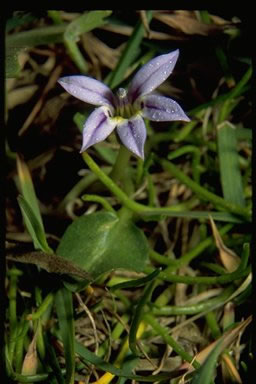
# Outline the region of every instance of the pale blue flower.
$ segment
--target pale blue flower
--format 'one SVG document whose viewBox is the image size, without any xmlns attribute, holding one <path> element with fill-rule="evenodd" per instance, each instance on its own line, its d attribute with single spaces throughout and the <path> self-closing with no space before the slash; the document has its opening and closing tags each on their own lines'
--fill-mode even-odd
<svg viewBox="0 0 256 384">
<path fill-rule="evenodd" d="M 119 88 L 116 95 L 112 92 L 110 88 L 103 83 L 87 76 L 77 75 L 62 77 L 58 81 L 66 91 L 75 97 L 85 102 L 98 106 L 90 115 L 85 123 L 83 131 L 83 142 L 81 152 L 93 145 L 106 139 L 116 127 L 121 142 L 133 153 L 143 159 L 144 157 L 144 146 L 147 132 L 143 118 L 146 118 L 152 121 L 191 121 L 176 101 L 169 98 L 152 93 L 157 87 L 167 79 L 172 72 L 179 55 L 179 49 L 170 53 L 159 56 L 151 60 L 140 69 L 136 74 L 130 84 L 127 92 L 124 88 Z"/>
</svg>

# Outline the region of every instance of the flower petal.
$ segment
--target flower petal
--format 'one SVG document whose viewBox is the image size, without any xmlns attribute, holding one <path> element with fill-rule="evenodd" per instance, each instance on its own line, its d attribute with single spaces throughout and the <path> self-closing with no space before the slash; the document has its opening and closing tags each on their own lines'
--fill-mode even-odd
<svg viewBox="0 0 256 384">
<path fill-rule="evenodd" d="M 113 106 L 113 100 L 114 96 L 111 90 L 103 83 L 95 79 L 86 76 L 80 75 L 75 75 L 71 76 L 61 77 L 58 82 L 65 90 L 73 96 L 87 103 L 95 105 L 104 105 Z"/>
<path fill-rule="evenodd" d="M 140 69 L 135 76 L 132 81 L 129 88 L 129 95 L 133 103 L 139 96 L 141 96 L 149 93 L 152 91 L 168 78 L 172 71 L 175 65 L 179 55 L 179 50 L 176 50 L 168 54 L 161 55 L 151 60 Z"/>
<path fill-rule="evenodd" d="M 147 95 L 141 100 L 142 110 L 142 116 L 152 121 L 175 121 L 179 120 L 186 121 L 190 121 L 189 117 L 185 113 L 177 102 L 169 98 L 163 96 L 155 95 Z"/>
<path fill-rule="evenodd" d="M 91 146 L 104 140 L 109 136 L 116 126 L 116 122 L 109 117 L 109 111 L 107 107 L 101 107 L 94 110 L 90 115 L 86 121 L 84 126 L 83 133 L 83 141 L 82 148 L 80 153 L 84 151 Z"/>
<path fill-rule="evenodd" d="M 144 159 L 144 144 L 146 139 L 147 133 L 145 125 L 143 119 L 139 116 L 137 116 L 118 124 L 117 129 L 118 134 L 123 144 L 132 152 L 136 155 L 143 159 Z"/>
</svg>

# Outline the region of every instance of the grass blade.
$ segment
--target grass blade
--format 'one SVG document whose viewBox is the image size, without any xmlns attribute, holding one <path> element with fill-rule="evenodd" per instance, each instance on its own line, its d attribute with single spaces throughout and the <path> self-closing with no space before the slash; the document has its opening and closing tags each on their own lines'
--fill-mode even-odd
<svg viewBox="0 0 256 384">
<path fill-rule="evenodd" d="M 212 379 L 215 366 L 216 366 L 218 357 L 224 350 L 228 346 L 237 338 L 239 334 L 241 334 L 252 321 L 252 316 L 249 316 L 247 319 L 238 324 L 235 328 L 231 329 L 223 334 L 219 340 L 217 340 L 200 352 L 197 356 L 197 360 L 201 363 L 203 362 L 200 368 L 196 372 L 191 384 L 210 384 Z M 184 364 L 183 367 L 188 368 L 188 364 Z M 209 353 L 208 357 L 205 360 L 205 355 Z"/>
<path fill-rule="evenodd" d="M 245 206 L 245 202 L 243 190 L 242 179 L 239 164 L 239 158 L 237 148 L 237 139 L 235 129 L 235 127 L 228 122 L 224 122 L 217 127 L 217 131 L 218 151 L 220 166 L 220 174 L 223 193 L 224 199 L 236 205 Z"/>
<path fill-rule="evenodd" d="M 40 225 L 43 229 L 43 223 L 38 203 L 33 183 L 28 166 L 26 164 L 23 160 L 22 158 L 17 155 L 17 168 L 19 179 L 21 189 L 24 199 L 28 202 Z"/>
<path fill-rule="evenodd" d="M 92 12 L 87 12 L 83 14 L 70 23 L 67 28 L 64 34 L 64 43 L 70 55 L 74 62 L 82 73 L 86 73 L 88 68 L 87 63 L 78 46 L 77 42 L 79 38 L 82 34 L 102 25 L 105 24 L 104 18 L 108 16 L 113 12 L 109 11 L 90 11 Z"/>
<path fill-rule="evenodd" d="M 56 355 L 55 350 L 50 342 L 47 337 L 45 337 L 45 341 L 47 349 L 47 359 L 52 369 L 58 383 L 59 384 L 65 384 L 65 382 L 64 377 L 60 368 L 59 362 Z"/>
<path fill-rule="evenodd" d="M 212 383 L 212 379 L 214 370 L 215 369 L 218 357 L 221 351 L 221 342 L 219 342 L 210 354 L 203 365 L 199 368 L 194 377 L 191 384 L 208 384 Z"/>
<path fill-rule="evenodd" d="M 131 326 L 129 334 L 129 347 L 132 352 L 135 356 L 137 355 L 136 344 L 136 337 L 139 326 L 143 316 L 143 310 L 146 304 L 150 301 L 153 290 L 155 286 L 155 280 L 154 280 L 149 283 L 148 283 L 140 300 L 136 308 L 134 316 L 132 320 Z M 161 271 L 158 271 L 158 275 L 159 273 Z"/>
<path fill-rule="evenodd" d="M 52 253 L 51 249 L 48 245 L 43 224 L 43 222 L 40 211 L 33 183 L 28 166 L 26 164 L 21 157 L 17 156 L 17 168 L 20 186 L 21 191 L 23 196 L 18 196 L 18 202 L 20 206 L 24 220 L 26 226 L 33 240 L 36 249 L 40 249 L 45 252 Z"/>
<path fill-rule="evenodd" d="M 140 20 L 136 26 L 128 42 L 118 63 L 116 68 L 112 73 L 109 79 L 108 84 L 111 88 L 115 88 L 123 79 L 125 73 L 128 68 L 131 64 L 139 47 L 144 36 L 144 28 L 143 24 Z M 149 23 L 152 16 L 152 11 L 147 11 L 147 19 Z"/>
<path fill-rule="evenodd" d="M 59 322 L 61 338 L 64 346 L 64 350 L 66 365 L 66 375 L 65 384 L 74 384 L 75 364 L 75 356 L 74 343 L 75 337 L 74 324 L 73 311 L 72 294 L 63 286 L 56 294 L 55 299 L 56 309 Z"/>
<path fill-rule="evenodd" d="M 145 284 L 150 282 L 156 277 L 157 277 L 160 272 L 160 269 L 159 269 L 157 270 L 156 270 L 150 274 L 142 278 L 128 281 L 121 283 L 115 285 L 110 287 L 109 289 L 112 290 L 128 288 L 139 287 L 145 285 Z"/>
<path fill-rule="evenodd" d="M 8 50 L 10 46 L 11 47 L 19 47 L 20 49 L 28 47 L 33 47 L 38 45 L 47 44 L 58 43 L 63 41 L 63 34 L 68 26 L 67 22 L 62 25 L 52 26 L 43 27 L 24 31 L 10 35 L 6 37 L 6 46 Z"/>
<path fill-rule="evenodd" d="M 82 344 L 75 340 L 75 352 L 82 358 L 88 362 L 94 365 L 103 371 L 108 372 L 116 376 L 129 378 L 130 379 L 143 382 L 154 382 L 158 381 L 167 380 L 171 378 L 179 376 L 183 372 L 179 371 L 168 372 L 168 374 L 150 375 L 144 376 L 129 374 L 126 369 L 118 368 L 99 357 L 82 345 Z"/>
<path fill-rule="evenodd" d="M 26 227 L 32 238 L 35 248 L 47 253 L 53 253 L 52 249 L 48 246 L 45 234 L 44 229 L 35 214 L 30 205 L 24 197 L 20 195 L 18 198 L 18 202 L 25 222 Z"/>
</svg>

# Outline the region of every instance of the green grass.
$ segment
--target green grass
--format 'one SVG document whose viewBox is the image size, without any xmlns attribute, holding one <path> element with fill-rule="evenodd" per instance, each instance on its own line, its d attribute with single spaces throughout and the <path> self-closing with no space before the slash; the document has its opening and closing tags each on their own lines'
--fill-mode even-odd
<svg viewBox="0 0 256 384">
<path fill-rule="evenodd" d="M 123 384 L 135 379 L 137 383 L 160 381 L 177 384 L 187 371 L 187 379 L 194 384 L 205 383 L 222 382 L 241 377 L 244 381 L 251 359 L 251 334 L 245 330 L 250 322 L 251 294 L 251 263 L 250 258 L 252 189 L 251 173 L 252 132 L 249 126 L 252 116 L 250 97 L 252 71 L 239 39 L 240 25 L 228 26 L 228 34 L 218 29 L 209 11 L 190 11 L 184 16 L 192 18 L 198 29 L 190 35 L 179 29 L 179 13 L 166 14 L 170 24 L 175 17 L 177 24 L 169 30 L 154 11 L 127 14 L 123 11 L 91 11 L 74 13 L 52 10 L 39 17 L 32 13 L 14 14 L 7 24 L 6 49 L 6 77 L 6 95 L 17 107 L 10 109 L 6 105 L 7 135 L 6 141 L 8 170 L 6 203 L 7 245 L 6 290 L 8 303 L 5 328 L 5 359 L 8 378 L 15 383 L 81 384 L 86 383 L 107 384 L 113 381 Z M 157 91 L 178 101 L 191 118 L 191 122 L 146 123 L 148 134 L 145 149 L 145 161 L 139 160 L 122 148 L 114 135 L 80 155 L 81 132 L 85 120 L 93 109 L 71 98 L 63 99 L 62 92 L 56 82 L 50 91 L 43 92 L 57 65 L 61 65 L 63 74 L 84 74 L 104 80 L 113 89 L 127 81 L 141 65 L 153 57 L 180 48 L 180 56 L 173 74 Z M 229 251 L 224 256 L 228 258 L 232 250 L 241 259 L 236 271 L 224 269 L 210 226 L 209 216 L 214 220 L 221 238 Z M 95 228 L 94 212 L 105 212 L 104 221 L 93 231 L 81 224 L 79 233 L 73 228 L 69 244 L 63 243 L 63 234 L 77 217 L 91 214 L 91 228 Z M 32 84 L 40 84 L 39 90 L 27 101 L 18 98 L 16 91 Z M 34 105 L 42 102 L 40 110 L 26 132 L 20 136 L 19 131 Z M 210 33 L 196 39 L 205 26 L 217 29 L 223 38 L 221 43 L 213 40 Z M 205 81 L 205 61 L 210 59 L 209 84 Z M 203 46 L 200 57 L 191 54 L 190 46 L 197 51 L 199 44 Z M 59 244 L 69 252 L 55 255 Z M 145 22 L 151 30 L 151 40 L 146 36 Z M 237 365 L 231 358 L 236 346 L 237 358 Z M 199 76 L 193 76 L 193 68 L 197 68 Z M 161 33 L 162 40 L 154 35 L 154 31 Z M 128 269 L 113 269 L 119 264 Z M 37 345 L 31 352 L 34 336 Z M 77 300 L 76 289 L 84 305 Z M 178 357 L 181 365 L 173 367 Z M 208 44 L 214 47 L 209 53 Z M 133 242 L 139 245 L 134 251 Z"/>
</svg>

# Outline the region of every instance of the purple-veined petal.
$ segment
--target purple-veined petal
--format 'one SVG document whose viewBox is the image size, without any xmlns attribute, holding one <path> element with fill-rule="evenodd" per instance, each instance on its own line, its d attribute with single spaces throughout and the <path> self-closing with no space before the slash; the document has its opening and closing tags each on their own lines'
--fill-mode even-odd
<svg viewBox="0 0 256 384">
<path fill-rule="evenodd" d="M 146 95 L 141 99 L 142 112 L 142 116 L 152 121 L 175 121 L 179 120 L 184 121 L 190 121 L 189 117 L 185 113 L 177 102 L 169 98 L 163 96 L 155 95 Z"/>
<path fill-rule="evenodd" d="M 128 120 L 125 120 L 121 123 L 117 125 L 117 131 L 120 138 L 123 144 L 132 152 L 136 155 L 143 159 L 144 159 L 144 145 L 146 138 L 147 133 L 146 129 L 145 124 L 142 118 L 138 115 Z"/>
<path fill-rule="evenodd" d="M 109 116 L 109 111 L 108 107 L 99 107 L 92 112 L 86 121 L 83 130 L 83 139 L 82 148 L 80 153 L 84 151 L 91 146 L 100 142 L 104 140 L 109 136 L 116 126 L 116 122 Z"/>
<path fill-rule="evenodd" d="M 61 77 L 58 82 L 65 90 L 73 96 L 87 103 L 95 105 L 107 105 L 111 107 L 113 106 L 113 100 L 114 96 L 110 88 L 103 83 L 95 79 L 86 76 L 80 75 L 75 75 L 71 76 Z"/>
<path fill-rule="evenodd" d="M 167 79 L 172 72 L 178 58 L 179 54 L 179 50 L 176 50 L 168 54 L 161 55 L 151 60 L 146 64 L 137 72 L 130 85 L 129 90 L 129 96 L 133 102 L 140 96 L 147 94 L 151 92 L 163 82 Z"/>
</svg>

